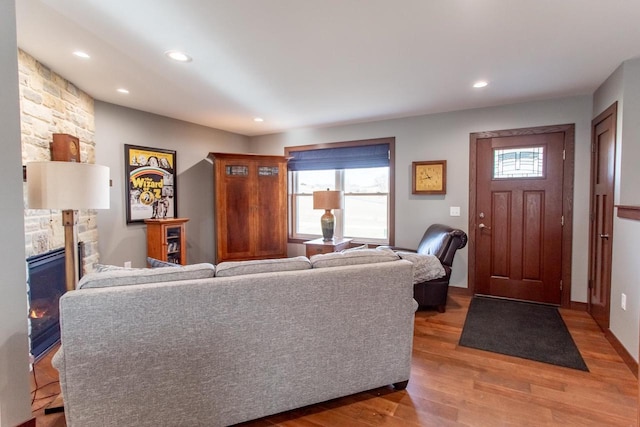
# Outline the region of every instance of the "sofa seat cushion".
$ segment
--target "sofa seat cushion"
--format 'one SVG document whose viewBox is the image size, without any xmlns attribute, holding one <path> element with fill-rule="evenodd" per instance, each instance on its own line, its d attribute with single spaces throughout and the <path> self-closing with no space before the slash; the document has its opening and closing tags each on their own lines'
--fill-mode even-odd
<svg viewBox="0 0 640 427">
<path fill-rule="evenodd" d="M 191 265 L 149 269 L 145 268 L 139 269 L 136 268 L 132 269 L 124 268 L 86 274 L 80 281 L 77 289 L 101 288 L 105 287 L 133 285 L 162 282 L 177 281 L 208 278 L 214 277 L 215 268 L 212 264 L 206 263 L 200 263 Z"/>
<path fill-rule="evenodd" d="M 215 273 L 216 277 L 230 277 L 235 276 L 261 273 L 306 270 L 312 268 L 309 259 L 304 256 L 289 258 L 271 259 L 240 261 L 228 261 L 219 263 L 216 267 Z"/>
<path fill-rule="evenodd" d="M 359 250 L 313 255 L 310 259 L 313 268 L 323 268 L 345 266 L 349 265 L 370 264 L 374 263 L 396 261 L 400 259 L 392 250 L 388 249 L 383 250 L 379 249 L 359 249 Z"/>
<path fill-rule="evenodd" d="M 414 284 L 428 281 L 444 277 L 446 273 L 445 269 L 438 258 L 434 255 L 419 254 L 413 252 L 397 251 L 398 256 L 401 258 L 411 262 L 414 266 L 413 276 L 413 282 Z"/>
</svg>

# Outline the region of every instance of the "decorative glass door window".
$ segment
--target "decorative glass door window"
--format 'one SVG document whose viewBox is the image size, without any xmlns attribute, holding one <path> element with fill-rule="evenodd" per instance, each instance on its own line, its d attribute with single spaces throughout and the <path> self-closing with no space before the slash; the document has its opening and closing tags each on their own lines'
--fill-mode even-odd
<svg viewBox="0 0 640 427">
<path fill-rule="evenodd" d="M 527 147 L 507 149 L 498 149 L 494 150 L 494 160 L 493 179 L 499 179 L 528 178 L 540 178 L 544 177 L 544 146 L 539 147 Z"/>
<path fill-rule="evenodd" d="M 167 227 L 166 240 L 167 238 L 167 262 L 178 264 L 181 264 L 183 261 L 180 256 L 181 251 L 180 244 L 182 227 Z"/>
<path fill-rule="evenodd" d="M 244 165 L 227 165 L 225 169 L 226 175 L 237 176 L 248 176 L 249 174 L 249 170 L 248 166 Z"/>
<path fill-rule="evenodd" d="M 268 166 L 259 166 L 258 169 L 258 175 L 261 176 L 278 176 L 279 172 L 279 167 L 275 166 L 276 167 Z"/>
</svg>

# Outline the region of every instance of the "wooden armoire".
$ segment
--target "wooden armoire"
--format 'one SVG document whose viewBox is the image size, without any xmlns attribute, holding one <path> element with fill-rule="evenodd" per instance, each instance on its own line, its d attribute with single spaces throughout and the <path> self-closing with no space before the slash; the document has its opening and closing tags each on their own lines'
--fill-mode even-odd
<svg viewBox="0 0 640 427">
<path fill-rule="evenodd" d="M 220 153 L 209 153 L 208 157 L 214 164 L 214 205 L 216 252 L 215 262 L 287 257 L 287 161 L 284 156 Z"/>
</svg>

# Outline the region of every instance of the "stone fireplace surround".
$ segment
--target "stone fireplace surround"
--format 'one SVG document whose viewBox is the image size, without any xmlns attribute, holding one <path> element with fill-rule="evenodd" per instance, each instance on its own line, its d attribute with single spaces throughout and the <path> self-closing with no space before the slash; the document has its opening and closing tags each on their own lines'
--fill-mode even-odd
<svg viewBox="0 0 640 427">
<path fill-rule="evenodd" d="M 39 62 L 22 49 L 18 51 L 21 126 L 22 164 L 34 161 L 51 161 L 50 146 L 54 133 L 70 134 L 79 138 L 81 161 L 85 163 L 95 163 L 95 134 L 94 100 L 72 83 Z M 64 246 L 64 232 L 61 210 L 38 210 L 28 209 L 26 201 L 26 181 L 25 184 L 25 257 L 41 254 Z M 85 254 L 80 263 L 86 271 L 92 270 L 92 265 L 99 261 L 96 210 L 79 210 L 78 239 L 85 242 Z"/>
<path fill-rule="evenodd" d="M 51 161 L 50 146 L 54 133 L 64 133 L 76 136 L 80 141 L 80 157 L 82 162 L 95 163 L 95 140 L 94 100 L 87 94 L 24 51 L 19 49 L 18 54 L 21 127 L 22 165 L 32 161 Z M 58 210 L 38 210 L 28 209 L 26 201 L 26 181 L 24 187 L 25 205 L 25 257 L 29 259 L 41 257 L 48 259 L 51 254 L 63 250 L 64 242 L 64 229 L 62 223 L 62 212 Z M 79 273 L 80 278 L 85 271 L 91 271 L 94 264 L 99 260 L 96 210 L 80 210 L 79 214 L 78 237 L 81 242 Z M 30 289 L 27 282 L 27 288 L 30 299 L 29 328 L 31 336 L 42 329 L 48 329 L 48 316 L 52 314 L 51 308 L 43 309 L 42 290 Z M 48 349 L 50 341 L 57 342 L 57 338 L 48 337 L 43 343 L 36 337 L 32 351 L 36 357 Z M 58 286 L 55 281 L 47 280 L 47 296 L 56 299 L 53 310 L 57 310 Z M 65 288 L 64 253 L 61 259 L 54 262 L 62 262 L 61 278 L 62 294 Z M 37 299 L 37 307 L 32 306 Z M 46 310 L 48 314 L 44 314 L 42 310 Z"/>
</svg>

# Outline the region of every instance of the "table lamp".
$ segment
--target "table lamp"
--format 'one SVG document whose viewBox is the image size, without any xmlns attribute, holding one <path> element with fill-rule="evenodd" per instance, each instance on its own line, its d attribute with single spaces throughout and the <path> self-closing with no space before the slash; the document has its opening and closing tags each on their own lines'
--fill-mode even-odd
<svg viewBox="0 0 640 427">
<path fill-rule="evenodd" d="M 42 162 L 31 162 L 26 165 L 28 200 L 28 209 L 58 209 L 62 210 L 65 233 L 65 274 L 67 291 L 75 290 L 78 279 L 78 239 L 77 235 L 78 209 L 109 209 L 109 167 L 85 163 L 58 161 L 44 161 Z"/>
<path fill-rule="evenodd" d="M 328 189 L 325 191 L 319 191 L 313 192 L 313 209 L 324 209 L 325 211 L 321 218 L 321 225 L 324 242 L 333 240 L 335 222 L 335 218 L 331 211 L 333 209 L 343 209 L 343 191 L 332 191 Z"/>
</svg>

